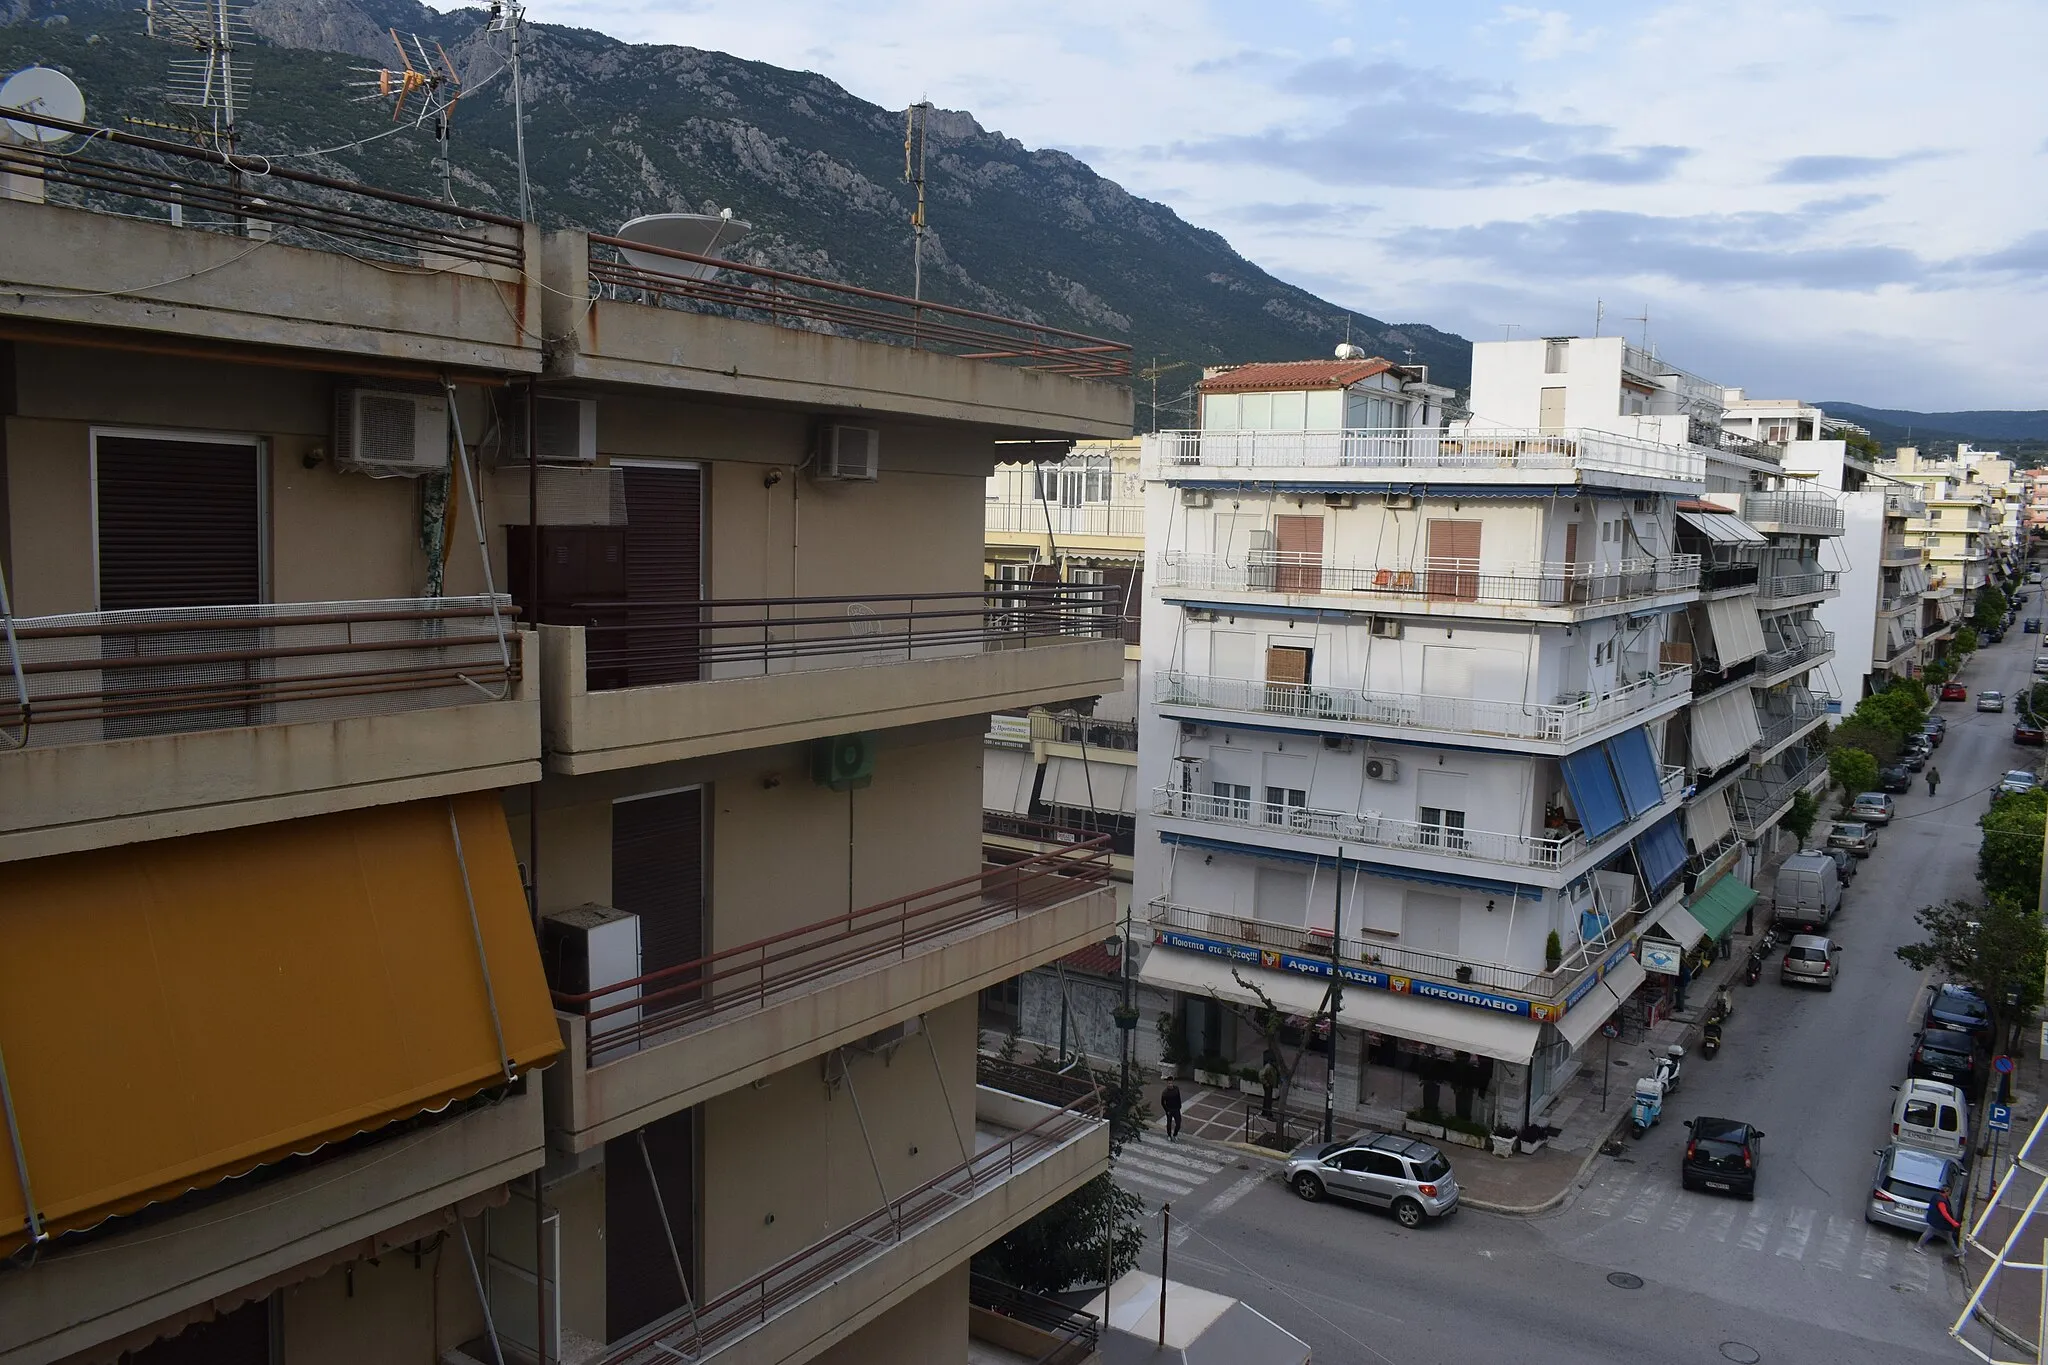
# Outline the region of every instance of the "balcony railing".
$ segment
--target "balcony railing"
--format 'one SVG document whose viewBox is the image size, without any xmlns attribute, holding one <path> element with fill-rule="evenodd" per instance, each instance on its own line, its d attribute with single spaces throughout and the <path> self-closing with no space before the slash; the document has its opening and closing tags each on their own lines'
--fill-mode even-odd
<svg viewBox="0 0 2048 1365">
<path fill-rule="evenodd" d="M 1003 584 L 977 592 L 669 601 L 590 600 L 561 605 L 541 604 L 534 611 L 542 623 L 587 627 L 587 686 L 593 691 L 960 656 L 1066 640 L 1116 638 L 1122 629 L 1116 585 Z"/>
<path fill-rule="evenodd" d="M 1162 705 L 1251 712 L 1310 721 L 1338 721 L 1430 731 L 1542 741 L 1566 741 L 1603 729 L 1662 701 L 1689 694 L 1691 667 L 1679 663 L 1613 692 L 1550 704 L 1532 704 L 1223 678 L 1163 670 L 1155 678 L 1155 701 Z"/>
<path fill-rule="evenodd" d="M 1032 1365 L 1078 1365 L 1094 1359 L 1101 1332 L 1099 1319 L 1092 1313 L 1066 1306 L 1057 1300 L 1011 1286 L 984 1274 L 970 1273 L 970 1305 L 1030 1327 L 1055 1343 L 1050 1350 L 1033 1360 Z"/>
<path fill-rule="evenodd" d="M 9 109 L 8 120 L 72 134 L 80 139 L 53 156 L 21 143 L 0 140 L 0 173 L 44 181 L 48 201 L 117 215 L 152 217 L 190 229 L 264 238 L 281 244 L 441 269 L 458 262 L 517 271 L 525 267 L 524 233 L 520 219 L 285 168 L 261 156 L 231 156 L 208 148 Z"/>
<path fill-rule="evenodd" d="M 1157 452 L 1157 467 L 1169 478 L 1177 468 L 1532 471 L 1628 474 L 1694 483 L 1705 479 L 1705 452 L 1695 447 L 1665 445 L 1642 438 L 1592 430 L 1550 432 L 1501 428 L 1455 434 L 1410 428 L 1366 429 L 1306 431 L 1174 430 L 1160 432 L 1148 442 Z"/>
<path fill-rule="evenodd" d="M 1755 563 L 1731 563 L 1717 564 L 1710 561 L 1702 565 L 1700 585 L 1702 592 L 1757 585 L 1761 567 Z"/>
<path fill-rule="evenodd" d="M 760 1008 L 790 991 L 813 990 L 837 974 L 904 960 L 954 934 L 991 923 L 1010 922 L 1097 891 L 1112 874 L 1108 836 L 1099 836 L 1003 866 L 987 866 L 977 875 L 895 898 L 585 993 L 553 993 L 557 1009 L 584 1015 L 589 1020 L 588 1063 L 594 1067 L 617 1059 L 670 1033 L 734 1011 Z"/>
<path fill-rule="evenodd" d="M 1832 498 L 1817 492 L 1785 491 L 1744 493 L 1742 500 L 1742 518 L 1754 525 L 1771 524 L 1785 529 L 1821 536 L 1840 536 L 1845 526 L 1844 512 Z"/>
<path fill-rule="evenodd" d="M 1882 547 L 1882 561 L 1888 564 L 1906 564 L 1919 563 L 1921 559 L 1921 547 L 1901 538 L 1885 538 Z"/>
<path fill-rule="evenodd" d="M 1887 491 L 1885 495 L 1886 515 L 1892 517 L 1923 518 L 1926 514 L 1927 508 L 1924 499 L 1916 495 L 1900 491 Z"/>
<path fill-rule="evenodd" d="M 394 713 L 506 699 L 517 681 L 518 653 L 508 647 L 512 608 L 505 598 L 470 597 L 129 610 L 16 619 L 10 637 L 28 699 L 24 713 L 11 659 L 0 657 L 0 748 L 42 746 Z"/>
<path fill-rule="evenodd" d="M 1083 745 L 1087 747 L 1135 753 L 1139 747 L 1136 721 L 1105 720 L 1071 711 L 1056 712 L 1034 712 L 1031 717 L 1033 739 Z"/>
<path fill-rule="evenodd" d="M 1787 643 L 1762 655 L 1754 672 L 1754 676 L 1769 676 L 1797 666 L 1819 660 L 1831 654 L 1834 650 L 1835 638 L 1834 633 L 1814 628 L 1805 636 Z"/>
<path fill-rule="evenodd" d="M 1338 946 L 1339 960 L 1363 966 L 1378 966 L 1398 974 L 1422 977 L 1453 985 L 1466 985 L 1543 1002 L 1563 999 L 1595 964 L 1581 945 L 1574 945 L 1555 970 L 1536 970 L 1463 958 L 1453 954 L 1396 946 L 1379 939 L 1346 936 Z M 1333 945 L 1330 933 L 1196 908 L 1161 898 L 1150 903 L 1149 919 L 1156 926 L 1249 946 L 1288 951 L 1328 959 Z M 1645 909 L 1639 898 L 1611 922 L 1616 938 L 1625 937 Z"/>
<path fill-rule="evenodd" d="M 1253 551 L 1238 565 L 1216 556 L 1169 552 L 1161 557 L 1157 582 L 1165 588 L 1313 595 L 1355 594 L 1371 599 L 1565 608 L 1605 604 L 1696 589 L 1701 575 L 1699 555 L 1625 559 L 1597 565 L 1566 563 L 1506 563 L 1483 567 L 1479 560 L 1428 558 L 1418 567 L 1336 565 L 1291 552 Z"/>
<path fill-rule="evenodd" d="M 1781 711 L 1760 706 L 1758 719 L 1761 737 L 1758 748 L 1768 750 L 1783 742 L 1802 729 L 1811 725 L 1826 714 L 1825 704 L 1810 696 L 1792 698 L 1789 709 Z"/>
<path fill-rule="evenodd" d="M 1793 599 L 1837 590 L 1839 579 L 1838 572 L 1814 569 L 1766 576 L 1759 583 L 1759 600 L 1766 602 Z"/>
<path fill-rule="evenodd" d="M 1795 764 L 1786 764 L 1783 759 L 1773 760 L 1771 770 L 1762 775 L 1745 775 L 1732 790 L 1731 808 L 1736 831 L 1746 839 L 1755 839 L 1795 795 L 1826 772 L 1828 763 L 1824 753 Z"/>
<path fill-rule="evenodd" d="M 958 1165 L 884 1204 L 880 1209 L 833 1232 L 779 1264 L 688 1311 L 680 1320 L 666 1319 L 605 1350 L 592 1365 L 668 1365 L 709 1360 L 804 1301 L 921 1234 L 1054 1153 L 1103 1130 L 1093 1103 L 1056 1110 L 1031 1126 L 990 1143 Z"/>
<path fill-rule="evenodd" d="M 1082 379 L 1116 380 L 1130 375 L 1130 344 L 1022 320 L 863 288 L 753 265 L 594 234 L 589 237 L 589 272 L 593 294 L 722 315 L 811 332 L 825 332 L 984 361 L 1016 365 Z M 675 262 L 672 272 L 629 263 L 623 252 Z"/>
<path fill-rule="evenodd" d="M 1162 785 L 1154 790 L 1154 814 L 1265 831 L 1277 831 L 1428 854 L 1534 868 L 1556 868 L 1569 862 L 1588 846 L 1579 832 L 1569 831 L 1532 835 L 1470 829 L 1446 824 L 1430 824 L 1369 813 L 1355 813 L 1237 799 Z"/>
<path fill-rule="evenodd" d="M 1034 501 L 990 501 L 985 503 L 985 531 L 1063 536 L 1084 535 L 1137 538 L 1144 535 L 1144 509 L 1142 503 L 1103 502 L 1074 505 Z"/>
</svg>

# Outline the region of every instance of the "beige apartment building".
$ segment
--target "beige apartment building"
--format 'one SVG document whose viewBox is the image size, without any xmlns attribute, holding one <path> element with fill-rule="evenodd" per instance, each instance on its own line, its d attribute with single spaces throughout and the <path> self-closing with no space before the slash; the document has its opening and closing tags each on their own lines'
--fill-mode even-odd
<svg viewBox="0 0 2048 1365">
<path fill-rule="evenodd" d="M 104 134 L 67 162 L 16 155 L 34 197 L 0 207 L 0 560 L 10 608 L 0 646 L 0 1108 L 0 1362 L 268 1365 L 337 1362 L 962 1362 L 970 1349 L 969 1257 L 1107 1168 L 1099 1118 L 977 1084 L 976 993 L 1108 936 L 1116 918 L 1102 841 L 986 864 L 977 803 L 988 714 L 1114 692 L 1125 652 L 1092 596 L 1058 585 L 985 585 L 982 505 L 998 442 L 1123 437 L 1132 420 L 1119 347 L 701 259 L 274 172 L 254 189 L 193 158 Z"/>
</svg>

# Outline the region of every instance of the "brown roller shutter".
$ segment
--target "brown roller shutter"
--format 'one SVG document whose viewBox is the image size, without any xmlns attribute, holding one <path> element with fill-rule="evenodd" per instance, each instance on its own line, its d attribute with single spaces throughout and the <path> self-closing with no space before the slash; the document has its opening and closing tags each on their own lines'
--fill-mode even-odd
<svg viewBox="0 0 2048 1365">
<path fill-rule="evenodd" d="M 642 975 L 697 961 L 705 954 L 702 789 L 689 790 L 618 802 L 613 805 L 612 860 L 612 895 L 614 908 L 637 915 L 640 921 Z M 676 990 L 687 978 L 676 978 L 647 985 L 645 993 L 670 992 L 648 1006 L 651 1013 L 697 998 L 695 990 Z"/>
<path fill-rule="evenodd" d="M 703 596 L 702 549 L 703 499 L 702 470 L 690 467 L 626 466 L 626 592 L 633 624 L 628 636 L 627 686 L 640 686 L 696 680 L 699 676 L 699 603 Z"/>
<path fill-rule="evenodd" d="M 97 441 L 95 482 L 100 609 L 114 610 L 257 603 L 262 595 L 258 450 L 252 446 L 103 437 Z"/>
<path fill-rule="evenodd" d="M 605 1143 L 605 1258 L 606 1336 L 612 1342 L 684 1307 L 687 1299 L 676 1273 L 676 1253 L 695 1282 L 696 1271 L 697 1171 L 695 1156 L 695 1110 L 688 1110 L 654 1121 L 638 1132 Z M 673 1255 L 660 1218 L 665 1208 L 675 1244 Z M 648 1173 L 651 1163 L 662 1199 L 657 1203 Z"/>
<path fill-rule="evenodd" d="M 1471 601 L 1478 597 L 1481 536 L 1480 521 L 1433 519 L 1428 522 L 1428 593 L 1431 598 Z"/>
<path fill-rule="evenodd" d="M 1314 593 L 1322 591 L 1323 518 L 1316 516 L 1276 516 L 1275 524 L 1278 555 L 1275 587 L 1281 593 Z"/>
<path fill-rule="evenodd" d="M 1119 619 L 1118 633 L 1125 644 L 1139 643 L 1139 625 L 1143 596 L 1143 565 L 1104 565 L 1101 570 L 1105 584 L 1113 587 L 1107 602 L 1108 613 Z"/>
</svg>

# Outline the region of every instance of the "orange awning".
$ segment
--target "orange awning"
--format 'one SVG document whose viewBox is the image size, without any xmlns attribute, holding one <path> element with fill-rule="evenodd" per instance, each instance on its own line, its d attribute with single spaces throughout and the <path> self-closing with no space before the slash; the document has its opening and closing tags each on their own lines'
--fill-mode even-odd
<svg viewBox="0 0 2048 1365">
<path fill-rule="evenodd" d="M 0 1047 L 21 1139 L 18 1155 L 0 1130 L 0 1255 L 23 1245 L 31 1228 L 15 1162 L 22 1159 L 46 1234 L 81 1229 L 280 1159 L 469 1097 L 554 1057 L 561 1045 L 501 805 L 488 792 L 9 864 L 0 874 Z"/>
</svg>

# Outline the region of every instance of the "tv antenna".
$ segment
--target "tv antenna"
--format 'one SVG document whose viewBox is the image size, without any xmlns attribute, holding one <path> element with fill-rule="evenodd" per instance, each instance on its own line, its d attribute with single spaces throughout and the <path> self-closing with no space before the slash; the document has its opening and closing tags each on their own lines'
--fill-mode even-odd
<svg viewBox="0 0 2048 1365">
<path fill-rule="evenodd" d="M 1138 372 L 1138 377 L 1150 381 L 1150 393 L 1151 429 L 1155 433 L 1159 430 L 1158 413 L 1159 404 L 1158 391 L 1158 381 L 1161 376 L 1186 367 L 1192 362 L 1179 361 L 1161 364 L 1159 358 L 1156 354 L 1152 364 Z"/>
<path fill-rule="evenodd" d="M 404 119 L 407 102 L 417 96 L 412 124 L 416 129 L 431 118 L 439 151 L 437 163 L 442 179 L 444 200 L 453 203 L 452 168 L 448 145 L 452 115 L 461 93 L 460 75 L 443 47 L 436 41 L 432 56 L 417 35 L 409 35 L 412 52 L 393 30 L 388 30 L 399 59 L 398 68 L 355 68 L 370 79 L 356 84 L 365 91 L 359 101 L 392 100 L 394 123 Z"/>
<path fill-rule="evenodd" d="M 1512 340 L 1514 331 L 1523 325 L 1512 323 L 1498 324 L 1503 327 L 1504 333 L 1504 340 Z"/>
<path fill-rule="evenodd" d="M 529 178 L 524 139 L 522 41 L 524 21 L 524 5 L 517 0 L 491 0 L 488 31 L 509 33 L 509 64 L 514 110 L 515 154 L 518 178 L 520 217 L 525 222 L 533 221 Z"/>
<path fill-rule="evenodd" d="M 1597 338 L 1601 336 L 1604 323 L 1604 299 L 1596 298 L 1596 319 L 1594 337 Z"/>
<path fill-rule="evenodd" d="M 168 84 L 168 103 L 198 111 L 200 136 L 210 136 L 216 148 L 234 154 L 238 115 L 250 104 L 251 78 L 247 66 L 237 60 L 239 52 L 254 41 L 242 7 L 231 0 L 145 0 L 146 32 L 151 37 L 185 47 L 196 55 L 171 60 Z"/>
<path fill-rule="evenodd" d="M 927 232 L 925 190 L 926 137 L 929 111 L 933 108 L 927 99 L 910 105 L 906 113 L 905 156 L 904 180 L 914 187 L 915 200 L 911 221 L 913 232 L 913 299 L 921 302 L 921 261 L 923 244 Z"/>
<path fill-rule="evenodd" d="M 1622 321 L 1637 321 L 1642 323 L 1642 350 L 1647 355 L 1653 355 L 1650 346 L 1650 332 L 1651 310 L 1650 305 L 1645 301 L 1642 314 L 1625 317 Z"/>
</svg>

